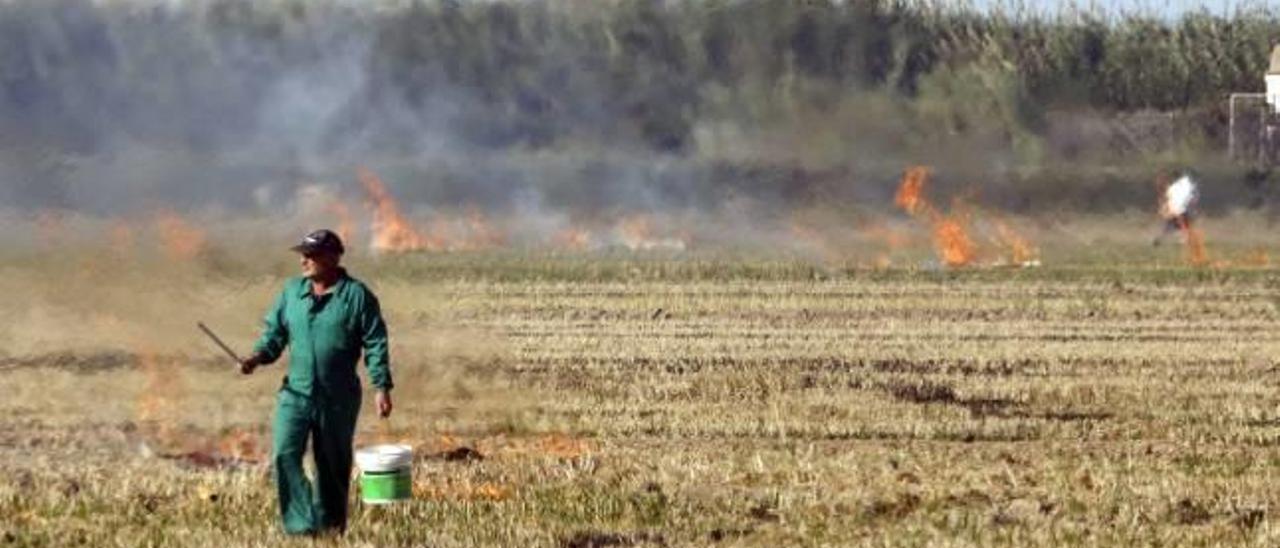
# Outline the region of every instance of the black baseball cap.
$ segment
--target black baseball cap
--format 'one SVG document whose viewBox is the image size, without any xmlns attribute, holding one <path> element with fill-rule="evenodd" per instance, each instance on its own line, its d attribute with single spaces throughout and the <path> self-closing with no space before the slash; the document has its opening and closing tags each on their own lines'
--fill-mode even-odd
<svg viewBox="0 0 1280 548">
<path fill-rule="evenodd" d="M 325 229 L 320 229 L 307 234 L 303 239 L 300 244 L 291 247 L 291 250 L 304 254 L 323 252 L 328 252 L 340 255 L 344 253 L 344 247 L 340 238 L 332 231 Z"/>
</svg>

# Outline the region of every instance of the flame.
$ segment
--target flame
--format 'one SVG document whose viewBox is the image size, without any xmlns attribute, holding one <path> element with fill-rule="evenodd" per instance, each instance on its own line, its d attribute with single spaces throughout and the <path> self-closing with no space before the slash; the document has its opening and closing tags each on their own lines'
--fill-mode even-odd
<svg viewBox="0 0 1280 548">
<path fill-rule="evenodd" d="M 584 440 L 573 438 L 563 434 L 553 434 L 543 437 L 538 444 L 538 449 L 545 454 L 557 457 L 570 459 L 579 457 L 587 453 L 591 452 L 592 448 L 590 444 Z"/>
<path fill-rule="evenodd" d="M 629 248 L 634 250 L 645 246 L 652 238 L 651 221 L 647 215 L 635 215 L 621 219 L 616 227 L 624 244 Z"/>
<path fill-rule="evenodd" d="M 687 246 L 687 237 L 683 235 L 659 237 L 655 234 L 652 218 L 646 214 L 635 214 L 622 218 L 617 224 L 615 229 L 623 245 L 631 250 L 648 250 L 661 249 L 684 250 Z"/>
<path fill-rule="evenodd" d="M 1038 250 L 1026 239 L 1014 230 L 1005 222 L 999 219 L 992 219 L 992 223 L 996 229 L 998 240 L 1009 251 L 1009 258 L 1012 263 L 1018 265 L 1030 265 L 1038 258 Z"/>
<path fill-rule="evenodd" d="M 502 500 L 510 497 L 511 492 L 508 488 L 490 482 L 486 482 L 475 488 L 474 494 L 477 498 L 494 501 Z"/>
<path fill-rule="evenodd" d="M 459 447 L 461 443 L 460 439 L 453 435 L 446 433 L 439 435 L 436 441 L 436 446 L 443 450 L 450 450 Z"/>
<path fill-rule="evenodd" d="M 143 385 L 135 403 L 137 423 L 149 446 L 161 457 L 177 459 L 199 467 L 219 467 L 266 462 L 266 450 L 259 435 L 247 429 L 232 429 L 219 436 L 209 435 L 189 427 L 180 427 L 181 403 L 187 391 L 185 379 L 178 367 L 179 362 L 175 359 L 163 357 L 144 345 L 136 354 L 138 368 L 144 376 Z"/>
<path fill-rule="evenodd" d="M 512 496 L 513 490 L 509 487 L 486 481 L 476 485 L 469 480 L 456 481 L 446 478 L 442 480 L 430 479 L 415 482 L 412 489 L 414 497 L 421 499 L 495 502 L 505 500 Z"/>
<path fill-rule="evenodd" d="M 445 243 L 437 238 L 431 238 L 419 232 L 403 217 L 396 202 L 380 179 L 368 169 L 359 168 L 357 172 L 358 177 L 368 196 L 368 204 L 373 210 L 371 249 L 376 252 L 387 252 L 436 251 L 445 249 Z"/>
<path fill-rule="evenodd" d="M 194 258 L 202 252 L 206 245 L 206 237 L 204 232 L 190 224 L 184 219 L 171 211 L 162 211 L 156 215 L 155 226 L 159 233 L 164 251 L 171 259 L 180 260 L 189 260 Z"/>
<path fill-rule="evenodd" d="M 222 460 L 230 460 L 255 463 L 264 462 L 265 451 L 258 436 L 246 430 L 234 429 L 217 440 L 211 452 Z"/>
<path fill-rule="evenodd" d="M 885 249 L 877 254 L 870 266 L 879 269 L 885 269 L 892 266 L 894 252 L 909 246 L 912 241 L 910 234 L 896 227 L 880 223 L 871 223 L 859 228 L 860 233 L 868 240 L 880 243 Z"/>
<path fill-rule="evenodd" d="M 1178 216 L 1176 222 L 1179 229 L 1183 232 L 1186 252 L 1186 258 L 1189 264 L 1199 267 L 1208 264 L 1208 259 L 1202 233 L 1188 222 L 1185 216 Z"/>
<path fill-rule="evenodd" d="M 1258 248 L 1248 252 L 1241 262 L 1243 264 L 1247 266 L 1258 267 L 1266 267 L 1270 265 L 1269 255 L 1265 249 Z"/>
<path fill-rule="evenodd" d="M 933 241 L 939 256 L 946 265 L 954 267 L 967 265 L 973 260 L 976 249 L 965 228 L 956 217 L 941 217 L 934 221 L 933 232 Z"/>
<path fill-rule="evenodd" d="M 967 220 L 963 214 L 944 215 L 923 196 L 923 190 L 930 171 L 925 167 L 914 166 L 906 169 L 895 198 L 895 204 L 914 217 L 926 220 L 930 225 L 936 254 L 943 263 L 951 267 L 960 267 L 972 263 L 976 255 L 976 247 L 967 230 Z"/>
<path fill-rule="evenodd" d="M 552 244 L 557 247 L 574 251 L 582 251 L 590 248 L 593 241 L 593 235 L 588 229 L 576 226 L 570 226 L 559 231 L 552 236 Z"/>
<path fill-rule="evenodd" d="M 894 203 L 910 215 L 915 215 L 924 209 L 932 213 L 936 213 L 928 202 L 923 199 L 923 187 L 930 173 L 927 167 L 913 166 L 907 169 L 895 196 Z"/>
<path fill-rule="evenodd" d="M 170 447 L 181 444 L 182 440 L 177 436 L 176 418 L 180 409 L 176 402 L 182 398 L 186 390 L 185 382 L 180 372 L 176 370 L 176 362 L 161 359 L 154 351 L 144 348 L 136 353 L 137 359 L 137 366 L 144 376 L 143 387 L 136 400 L 136 417 L 143 433 L 150 436 L 153 442 L 162 447 Z"/>
</svg>

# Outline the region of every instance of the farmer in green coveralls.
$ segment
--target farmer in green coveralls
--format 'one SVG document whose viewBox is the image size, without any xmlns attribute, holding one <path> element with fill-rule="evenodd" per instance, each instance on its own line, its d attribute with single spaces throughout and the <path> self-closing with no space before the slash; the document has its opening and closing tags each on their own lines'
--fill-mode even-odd
<svg viewBox="0 0 1280 548">
<path fill-rule="evenodd" d="M 376 296 L 361 282 L 349 276 L 339 264 L 344 248 L 337 235 L 325 229 L 309 233 L 293 250 L 300 253 L 303 276 L 289 279 L 265 318 L 265 328 L 250 357 L 242 361 L 241 370 L 245 375 L 278 359 L 287 347 L 290 351 L 289 368 L 278 393 L 273 429 L 274 472 L 285 533 L 313 535 L 344 531 L 346 524 L 354 434 L 361 401 L 361 387 L 355 369 L 362 351 L 371 382 L 376 389 L 376 407 L 381 417 L 388 417 L 392 409 L 387 333 Z M 309 437 L 312 443 L 318 487 L 314 492 L 303 470 L 302 461 Z"/>
</svg>

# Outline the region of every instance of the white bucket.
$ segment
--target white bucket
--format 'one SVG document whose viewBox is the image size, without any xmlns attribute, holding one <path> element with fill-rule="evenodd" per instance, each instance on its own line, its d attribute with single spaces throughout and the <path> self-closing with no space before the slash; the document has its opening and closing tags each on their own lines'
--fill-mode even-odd
<svg viewBox="0 0 1280 548">
<path fill-rule="evenodd" d="M 411 467 L 413 460 L 413 452 L 411 446 L 400 444 L 386 444 L 370 446 L 357 450 L 354 460 L 361 471 L 372 472 L 389 472 Z"/>
<path fill-rule="evenodd" d="M 375 445 L 358 450 L 354 456 L 360 471 L 360 489 L 362 501 L 368 504 L 385 504 L 410 499 L 412 495 L 412 448 L 406 445 Z"/>
</svg>

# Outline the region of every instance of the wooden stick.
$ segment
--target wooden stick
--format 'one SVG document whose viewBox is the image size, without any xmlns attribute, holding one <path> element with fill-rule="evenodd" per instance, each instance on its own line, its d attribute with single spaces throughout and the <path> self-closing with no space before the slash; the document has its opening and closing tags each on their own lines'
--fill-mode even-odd
<svg viewBox="0 0 1280 548">
<path fill-rule="evenodd" d="M 198 321 L 197 326 L 219 347 L 235 362 L 238 367 L 241 363 L 241 360 L 235 352 L 230 348 L 209 328 L 202 322 Z"/>
</svg>

